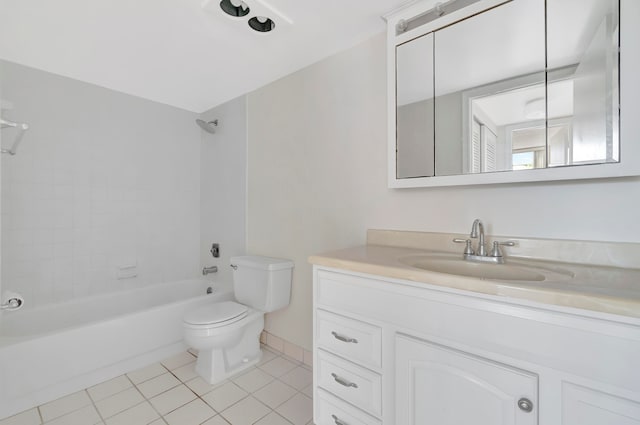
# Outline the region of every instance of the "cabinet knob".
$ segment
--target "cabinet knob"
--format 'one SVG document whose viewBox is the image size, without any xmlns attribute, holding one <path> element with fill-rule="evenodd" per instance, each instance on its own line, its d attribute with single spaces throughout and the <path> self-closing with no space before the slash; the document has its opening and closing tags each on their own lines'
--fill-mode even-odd
<svg viewBox="0 0 640 425">
<path fill-rule="evenodd" d="M 518 407 L 523 411 L 528 413 L 532 411 L 533 409 L 533 403 L 528 399 L 526 398 L 522 398 L 518 400 Z"/>
</svg>

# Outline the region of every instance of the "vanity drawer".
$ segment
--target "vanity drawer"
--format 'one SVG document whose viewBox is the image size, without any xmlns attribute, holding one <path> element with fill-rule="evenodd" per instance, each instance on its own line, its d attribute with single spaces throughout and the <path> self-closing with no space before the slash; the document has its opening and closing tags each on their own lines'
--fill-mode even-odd
<svg viewBox="0 0 640 425">
<path fill-rule="evenodd" d="M 317 425 L 382 425 L 382 422 L 368 415 L 346 403 L 332 396 L 328 393 L 319 389 L 317 392 L 317 412 L 313 422 Z"/>
<path fill-rule="evenodd" d="M 381 368 L 381 328 L 376 326 L 319 309 L 316 314 L 316 339 L 318 347 L 343 356 L 366 367 Z"/>
<path fill-rule="evenodd" d="M 376 415 L 381 415 L 381 376 L 378 374 L 332 355 L 322 350 L 317 350 L 318 356 L 316 364 L 316 382 L 318 386 L 370 413 Z"/>
</svg>

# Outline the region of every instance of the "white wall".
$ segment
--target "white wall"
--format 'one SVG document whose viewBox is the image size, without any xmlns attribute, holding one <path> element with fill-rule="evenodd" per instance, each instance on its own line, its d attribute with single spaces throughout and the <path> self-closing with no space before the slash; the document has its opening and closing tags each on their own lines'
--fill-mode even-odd
<svg viewBox="0 0 640 425">
<path fill-rule="evenodd" d="M 207 121 L 217 119 L 219 124 L 214 135 L 202 131 L 200 164 L 201 174 L 201 219 L 200 261 L 202 267 L 216 265 L 219 271 L 206 277 L 215 281 L 232 282 L 232 276 L 229 260 L 231 256 L 245 254 L 246 235 L 245 231 L 246 211 L 246 156 L 247 152 L 246 111 L 246 97 L 243 96 L 203 113 L 201 118 Z M 220 258 L 213 258 L 209 251 L 213 242 L 220 243 Z"/>
<path fill-rule="evenodd" d="M 292 258 L 296 265 L 291 305 L 285 310 L 268 315 L 266 325 L 269 332 L 310 349 L 312 312 L 311 268 L 306 259 L 313 253 L 365 243 L 366 228 L 375 228 L 445 232 L 469 232 L 473 218 L 484 219 L 488 233 L 531 237 L 640 242 L 640 221 L 636 218 L 640 207 L 640 179 L 634 178 L 612 180 L 421 189 L 388 189 L 386 179 L 386 109 L 385 40 L 382 34 L 360 45 L 275 82 L 250 94 L 248 98 L 249 129 L 247 245 L 249 252 Z"/>
<path fill-rule="evenodd" d="M 194 122 L 196 114 L 7 62 L 0 62 L 3 98 L 13 102 L 14 109 L 5 113 L 7 118 L 28 122 L 31 128 L 25 136 L 16 156 L 2 155 L 2 288 L 22 292 L 30 306 L 69 299 L 101 292 L 198 276 L 199 271 L 200 131 Z M 129 280 L 116 280 L 116 268 L 125 264 L 137 264 L 139 277 Z"/>
</svg>

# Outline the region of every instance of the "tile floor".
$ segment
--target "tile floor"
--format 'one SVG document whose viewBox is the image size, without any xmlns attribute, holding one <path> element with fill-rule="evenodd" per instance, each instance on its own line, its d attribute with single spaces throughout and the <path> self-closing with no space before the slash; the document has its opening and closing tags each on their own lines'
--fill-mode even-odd
<svg viewBox="0 0 640 425">
<path fill-rule="evenodd" d="M 263 346 L 264 355 L 260 364 L 235 377 L 214 386 L 208 384 L 195 374 L 194 368 L 196 357 L 187 351 L 160 362 L 64 397 L 0 421 L 0 425 L 186 425 L 303 425 L 312 424 L 312 375 L 310 367 Z"/>
</svg>

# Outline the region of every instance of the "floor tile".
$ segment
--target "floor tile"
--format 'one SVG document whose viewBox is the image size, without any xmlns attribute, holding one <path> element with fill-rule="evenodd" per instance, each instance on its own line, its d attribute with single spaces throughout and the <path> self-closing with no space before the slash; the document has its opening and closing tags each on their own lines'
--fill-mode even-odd
<svg viewBox="0 0 640 425">
<path fill-rule="evenodd" d="M 195 361 L 196 359 L 190 352 L 185 351 L 162 361 L 161 362 L 165 367 L 171 370 L 178 368 L 187 364 Z"/>
<path fill-rule="evenodd" d="M 46 422 L 74 411 L 91 404 L 92 403 L 86 391 L 80 391 L 50 402 L 44 405 L 40 406 L 40 412 L 44 421 Z"/>
<path fill-rule="evenodd" d="M 291 422 L 288 421 L 281 416 L 276 413 L 272 411 L 272 412 L 254 424 L 257 425 L 291 425 Z"/>
<path fill-rule="evenodd" d="M 218 415 L 208 420 L 201 425 L 229 425 L 229 424 L 222 416 Z"/>
<path fill-rule="evenodd" d="M 274 377 L 268 374 L 260 369 L 256 368 L 252 368 L 250 371 L 237 377 L 232 381 L 243 389 L 248 392 L 253 392 L 263 387 L 269 383 L 274 380 Z"/>
<path fill-rule="evenodd" d="M 252 394 L 259 400 L 271 408 L 274 409 L 288 400 L 296 394 L 296 391 L 292 388 L 278 380 L 276 380 Z"/>
<path fill-rule="evenodd" d="M 175 369 L 171 371 L 177 378 L 183 382 L 186 382 L 198 376 L 195 369 L 196 362 L 190 363 Z"/>
<path fill-rule="evenodd" d="M 279 379 L 288 385 L 298 390 L 301 390 L 306 387 L 312 383 L 312 373 L 305 368 L 301 367 L 296 367 L 296 368 L 280 377 Z"/>
<path fill-rule="evenodd" d="M 144 399 L 135 387 L 133 387 L 126 390 L 94 403 L 103 418 L 109 418 L 142 402 Z"/>
<path fill-rule="evenodd" d="M 153 406 L 161 415 L 165 415 L 170 412 L 182 406 L 195 399 L 196 395 L 188 388 L 183 384 L 172 389 L 160 394 L 149 400 Z"/>
<path fill-rule="evenodd" d="M 309 398 L 299 393 L 274 410 L 295 425 L 305 425 L 310 419 L 311 421 L 313 415 L 312 410 L 312 400 Z"/>
<path fill-rule="evenodd" d="M 156 377 L 137 385 L 137 386 L 140 391 L 147 399 L 151 398 L 180 384 L 181 382 L 174 376 L 170 373 L 166 373 Z"/>
<path fill-rule="evenodd" d="M 38 412 L 37 408 L 33 408 L 10 417 L 0 420 L 0 425 L 40 425 L 41 423 L 40 415 Z"/>
<path fill-rule="evenodd" d="M 89 425 L 102 424 L 102 420 L 98 414 L 94 406 L 89 405 L 48 422 L 45 422 L 45 425 Z"/>
<path fill-rule="evenodd" d="M 200 377 L 196 377 L 196 378 L 189 381 L 185 383 L 188 387 L 198 395 L 201 396 L 213 390 L 214 389 L 227 383 L 229 381 L 224 381 L 215 385 L 211 385 Z"/>
<path fill-rule="evenodd" d="M 0 425 L 312 425 L 312 401 L 313 390 L 311 368 L 263 345 L 263 359 L 259 365 L 245 370 L 241 375 L 214 385 L 209 384 L 195 373 L 195 356 L 186 352 L 110 380 L 0 421 Z"/>
<path fill-rule="evenodd" d="M 249 394 L 232 382 L 228 382 L 201 397 L 205 401 L 218 412 L 221 412 L 233 404 L 246 397 Z"/>
<path fill-rule="evenodd" d="M 158 419 L 159 415 L 148 402 L 144 402 L 136 406 L 126 410 L 110 418 L 106 418 L 106 425 L 146 425 Z"/>
<path fill-rule="evenodd" d="M 271 410 L 266 406 L 250 395 L 222 412 L 221 415 L 229 422 L 234 425 L 251 425 L 271 412 Z"/>
<path fill-rule="evenodd" d="M 151 365 L 137 370 L 129 373 L 127 375 L 134 384 L 138 384 L 168 372 L 166 371 L 168 370 L 159 363 L 156 363 Z"/>
<path fill-rule="evenodd" d="M 312 399 L 313 399 L 313 386 L 312 384 L 308 386 L 301 391 L 302 393 Z"/>
<path fill-rule="evenodd" d="M 261 365 L 270 361 L 274 359 L 279 356 L 278 354 L 274 353 L 274 352 L 264 348 L 262 348 L 262 356 L 260 361 L 257 365 Z"/>
<path fill-rule="evenodd" d="M 87 391 L 94 402 L 102 400 L 110 396 L 123 391 L 133 386 L 130 380 L 124 375 L 123 375 L 110 380 L 94 386 L 87 389 Z"/>
<path fill-rule="evenodd" d="M 208 419 L 216 415 L 215 411 L 200 399 L 196 399 L 191 402 L 183 406 L 164 416 L 164 418 L 169 425 L 197 425 L 201 424 Z"/>
<path fill-rule="evenodd" d="M 259 368 L 273 376 L 279 377 L 290 371 L 294 369 L 298 364 L 282 357 L 277 357 L 272 360 L 259 366 Z"/>
</svg>

